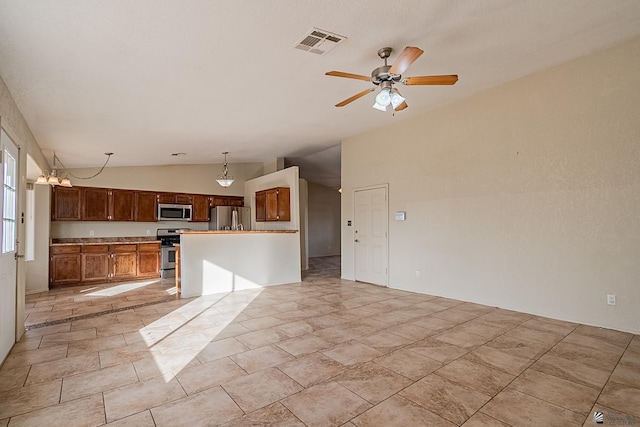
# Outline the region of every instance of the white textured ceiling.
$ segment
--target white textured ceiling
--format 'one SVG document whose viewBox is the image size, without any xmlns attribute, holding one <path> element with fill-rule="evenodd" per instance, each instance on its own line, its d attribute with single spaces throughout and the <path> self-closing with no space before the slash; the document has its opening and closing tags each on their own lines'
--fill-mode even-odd
<svg viewBox="0 0 640 427">
<path fill-rule="evenodd" d="M 229 163 L 263 161 L 277 157 L 304 158 L 338 144 L 343 138 L 398 121 L 471 94 L 640 35 L 640 0 L 489 0 L 467 1 L 435 0 L 287 0 L 177 1 L 155 0 L 0 0 L 0 72 L 38 141 L 50 159 L 54 149 L 68 167 L 101 166 L 106 151 L 114 152 L 111 166 L 210 163 L 221 163 L 221 151 L 230 151 Z M 394 47 L 391 62 L 406 45 L 421 47 L 425 52 L 404 75 L 459 74 L 460 81 L 454 86 L 402 86 L 409 108 L 395 115 L 371 109 L 374 93 L 338 109 L 334 104 L 369 87 L 367 82 L 323 76 L 329 69 L 367 75 L 382 63 L 376 52 L 383 46 Z M 291 48 L 313 26 L 345 36 L 349 39 L 324 57 Z M 186 152 L 186 156 L 172 157 L 173 152 Z"/>
</svg>

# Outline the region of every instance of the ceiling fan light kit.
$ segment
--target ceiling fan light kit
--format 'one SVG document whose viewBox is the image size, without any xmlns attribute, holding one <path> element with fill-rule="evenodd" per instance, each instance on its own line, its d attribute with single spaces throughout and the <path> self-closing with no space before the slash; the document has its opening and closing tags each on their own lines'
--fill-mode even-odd
<svg viewBox="0 0 640 427">
<path fill-rule="evenodd" d="M 366 76 L 338 71 L 329 71 L 325 75 L 368 81 L 381 88 L 372 107 L 385 112 L 390 104 L 395 111 L 403 110 L 408 106 L 405 99 L 393 85 L 399 83 L 406 85 L 454 85 L 458 79 L 458 75 L 420 76 L 401 78 L 406 69 L 422 55 L 423 51 L 416 47 L 406 46 L 392 66 L 388 66 L 387 61 L 393 49 L 389 47 L 381 48 L 378 52 L 378 56 L 385 61 L 384 65 L 373 70 L 370 78 Z M 376 88 L 371 88 L 355 95 L 337 104 L 336 107 L 342 107 L 364 96 Z"/>
<path fill-rule="evenodd" d="M 53 159 L 53 168 L 50 174 L 46 170 L 36 179 L 35 184 L 40 184 L 65 187 L 72 187 L 72 184 L 70 180 L 66 175 L 70 175 L 78 179 L 90 179 L 96 177 L 103 171 L 110 159 L 110 157 L 115 153 L 104 153 L 107 157 L 106 161 L 97 173 L 89 177 L 79 177 L 72 174 L 64 165 L 56 154 L 54 152 Z M 65 174 L 65 177 L 61 179 L 57 174 L 57 163 L 60 163 L 61 167 Z"/>
</svg>

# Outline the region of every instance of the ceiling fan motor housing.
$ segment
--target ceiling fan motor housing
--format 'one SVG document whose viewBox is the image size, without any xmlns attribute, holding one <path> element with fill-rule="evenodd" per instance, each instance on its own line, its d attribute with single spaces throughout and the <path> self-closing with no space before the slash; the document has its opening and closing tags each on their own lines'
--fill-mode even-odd
<svg viewBox="0 0 640 427">
<path fill-rule="evenodd" d="M 388 81 L 394 83 L 398 83 L 401 79 L 401 75 L 388 74 L 388 72 L 391 66 L 385 65 L 374 69 L 371 75 L 371 80 L 374 85 L 379 85 L 383 82 Z"/>
</svg>

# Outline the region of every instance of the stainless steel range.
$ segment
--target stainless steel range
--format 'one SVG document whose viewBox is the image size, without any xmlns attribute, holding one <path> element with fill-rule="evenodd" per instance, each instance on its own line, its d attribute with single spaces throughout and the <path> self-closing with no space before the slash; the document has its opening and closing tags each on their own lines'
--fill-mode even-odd
<svg viewBox="0 0 640 427">
<path fill-rule="evenodd" d="M 176 248 L 173 244 L 180 243 L 180 234 L 184 231 L 188 231 L 191 229 L 185 228 L 157 228 L 156 239 L 161 241 L 161 278 L 171 278 L 175 277 Z"/>
</svg>

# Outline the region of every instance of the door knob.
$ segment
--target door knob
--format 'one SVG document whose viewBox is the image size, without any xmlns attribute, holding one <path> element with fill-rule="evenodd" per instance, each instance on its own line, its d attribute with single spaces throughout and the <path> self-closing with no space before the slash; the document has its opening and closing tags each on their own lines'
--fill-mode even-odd
<svg viewBox="0 0 640 427">
<path fill-rule="evenodd" d="M 353 240 L 356 242 L 359 242 L 359 240 L 357 239 Z"/>
</svg>

